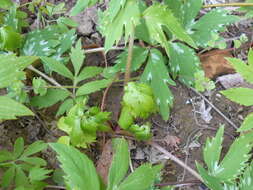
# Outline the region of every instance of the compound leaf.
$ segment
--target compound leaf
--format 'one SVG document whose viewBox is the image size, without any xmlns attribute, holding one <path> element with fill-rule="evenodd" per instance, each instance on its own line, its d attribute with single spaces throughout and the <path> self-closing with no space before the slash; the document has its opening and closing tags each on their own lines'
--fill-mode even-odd
<svg viewBox="0 0 253 190">
<path fill-rule="evenodd" d="M 71 58 L 72 63 L 74 67 L 75 72 L 75 76 L 77 76 L 83 63 L 85 57 L 84 52 L 83 48 L 82 50 L 81 40 L 79 40 L 76 44 L 76 46 L 71 48 L 70 58 Z"/>
<path fill-rule="evenodd" d="M 77 83 L 83 80 L 94 77 L 99 74 L 103 71 L 103 68 L 94 66 L 86 66 L 88 67 L 84 67 L 81 71 L 79 75 L 78 75 L 76 80 L 77 82 Z"/>
<path fill-rule="evenodd" d="M 174 81 L 171 80 L 164 62 L 163 55 L 156 49 L 151 49 L 149 57 L 148 62 L 143 73 L 141 77 L 141 82 L 145 82 L 150 84 L 153 91 L 155 98 L 157 106 L 158 104 L 160 114 L 161 114 L 164 120 L 168 120 L 170 111 L 170 106 L 172 106 L 173 102 L 173 96 L 168 86 L 169 84 L 171 85 L 175 85 Z"/>
<path fill-rule="evenodd" d="M 60 101 L 62 101 L 67 98 L 70 94 L 68 91 L 61 89 L 48 89 L 46 94 L 43 96 L 36 96 L 31 99 L 31 105 L 38 107 L 39 109 L 49 107 L 55 104 Z"/>
<path fill-rule="evenodd" d="M 56 151 L 58 155 L 57 157 L 58 159 L 61 163 L 61 167 L 66 175 L 66 180 L 69 185 L 72 189 L 76 188 L 81 189 L 100 190 L 100 186 L 99 179 L 97 175 L 96 170 L 92 162 L 87 156 L 76 149 L 70 146 L 62 144 L 56 143 L 50 143 L 50 146 Z"/>
<path fill-rule="evenodd" d="M 19 137 L 15 142 L 14 147 L 13 154 L 15 158 L 17 158 L 21 155 L 24 150 L 24 141 L 22 137 Z"/>
<path fill-rule="evenodd" d="M 192 49 L 185 45 L 181 43 L 168 43 L 169 47 L 170 55 L 170 68 L 173 74 L 174 79 L 178 76 L 180 81 L 189 86 L 192 86 L 194 82 L 194 74 L 198 71 L 200 70 L 200 63 L 199 59 L 195 54 L 195 53 Z"/>
<path fill-rule="evenodd" d="M 26 148 L 21 156 L 21 158 L 24 158 L 39 152 L 45 149 L 46 147 L 47 149 L 47 144 L 42 141 L 37 141 L 33 143 Z"/>
<path fill-rule="evenodd" d="M 114 139 L 113 143 L 113 147 L 115 152 L 111 166 L 109 171 L 108 180 L 108 185 L 107 190 L 112 190 L 116 188 L 125 176 L 128 170 L 129 166 L 129 158 L 130 154 L 129 153 L 127 141 L 124 139 L 123 138 L 121 139 L 117 138 L 119 139 Z"/>
<path fill-rule="evenodd" d="M 249 106 L 253 105 L 253 89 L 245 88 L 233 88 L 226 90 L 220 92 L 229 99 L 237 103 L 245 106 Z"/>
<path fill-rule="evenodd" d="M 25 116 L 34 115 L 33 112 L 23 105 L 8 97 L 4 96 L 0 96 L 0 119 L 10 120 L 11 119 L 16 119 L 17 116 Z"/>
</svg>

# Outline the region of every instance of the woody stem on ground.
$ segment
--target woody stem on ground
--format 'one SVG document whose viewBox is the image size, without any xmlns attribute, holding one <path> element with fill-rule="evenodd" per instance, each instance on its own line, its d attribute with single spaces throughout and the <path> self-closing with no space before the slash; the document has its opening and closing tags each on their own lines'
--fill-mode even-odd
<svg viewBox="0 0 253 190">
<path fill-rule="evenodd" d="M 248 7 L 253 6 L 253 3 L 224 3 L 222 4 L 216 4 L 204 5 L 203 8 L 207 8 L 220 7 Z"/>
<path fill-rule="evenodd" d="M 134 39 L 135 34 L 133 33 L 135 33 L 134 30 L 134 26 L 132 23 L 132 31 L 129 39 L 128 54 L 126 66 L 125 73 L 124 82 L 124 86 L 129 82 L 131 73 L 131 66 L 133 53 Z"/>
</svg>

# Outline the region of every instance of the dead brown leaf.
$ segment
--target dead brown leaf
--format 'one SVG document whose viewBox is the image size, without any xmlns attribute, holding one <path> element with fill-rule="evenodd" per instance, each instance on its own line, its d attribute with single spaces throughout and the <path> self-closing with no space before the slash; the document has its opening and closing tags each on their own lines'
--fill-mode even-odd
<svg viewBox="0 0 253 190">
<path fill-rule="evenodd" d="M 167 135 L 164 139 L 163 142 L 167 144 L 165 145 L 167 145 L 173 148 L 178 148 L 178 144 L 180 144 L 180 139 L 176 136 L 171 135 Z"/>
<path fill-rule="evenodd" d="M 230 65 L 226 59 L 226 57 L 232 57 L 231 53 L 229 51 L 219 50 L 213 50 L 211 51 L 210 51 L 201 55 L 200 56 L 201 65 L 203 69 L 205 72 L 205 76 L 211 79 L 213 79 L 219 76 L 226 74 L 230 74 L 235 73 L 235 71 L 231 65 Z"/>
<path fill-rule="evenodd" d="M 107 184 L 108 175 L 110 166 L 112 161 L 113 155 L 112 143 L 111 140 L 108 140 L 104 146 L 102 152 L 102 153 L 97 163 L 96 169 L 98 173 L 101 177 L 105 185 L 106 184 Z"/>
</svg>

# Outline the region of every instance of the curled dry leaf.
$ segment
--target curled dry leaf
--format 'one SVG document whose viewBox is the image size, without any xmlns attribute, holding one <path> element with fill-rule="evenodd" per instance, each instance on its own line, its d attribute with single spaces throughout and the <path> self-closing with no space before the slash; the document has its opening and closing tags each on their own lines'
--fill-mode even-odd
<svg viewBox="0 0 253 190">
<path fill-rule="evenodd" d="M 201 55 L 200 56 L 201 65 L 203 69 L 205 72 L 205 76 L 211 79 L 213 79 L 217 77 L 222 75 L 227 74 L 235 73 L 235 71 L 231 65 L 230 65 L 226 59 L 226 57 L 232 57 L 231 53 L 227 51 L 221 50 L 213 50 L 211 51 L 210 51 Z"/>
<path fill-rule="evenodd" d="M 167 135 L 167 137 L 166 135 L 163 142 L 167 144 L 165 145 L 167 145 L 173 148 L 178 148 L 178 144 L 180 144 L 180 139 L 176 136 L 171 135 Z"/>
<path fill-rule="evenodd" d="M 110 166 L 112 161 L 113 155 L 112 143 L 111 140 L 108 140 L 104 146 L 102 152 L 102 153 L 97 163 L 96 169 L 98 173 L 101 177 L 104 183 L 107 184 L 108 175 Z"/>
</svg>

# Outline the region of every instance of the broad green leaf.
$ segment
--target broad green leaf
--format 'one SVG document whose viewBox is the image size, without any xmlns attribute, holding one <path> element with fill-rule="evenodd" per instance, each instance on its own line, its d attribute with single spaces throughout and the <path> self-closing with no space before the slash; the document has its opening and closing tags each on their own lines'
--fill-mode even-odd
<svg viewBox="0 0 253 190">
<path fill-rule="evenodd" d="M 182 24 L 183 18 L 184 20 L 183 15 L 182 9 L 183 5 L 183 2 L 179 0 L 164 0 L 164 2 L 172 12 L 175 17 L 178 18 L 178 19 Z"/>
<path fill-rule="evenodd" d="M 250 64 L 248 65 L 241 60 L 236 58 L 226 58 L 233 67 L 235 68 L 236 72 L 237 72 L 248 82 L 253 84 L 253 74 L 252 76 L 253 70 L 253 63 Z M 249 55 L 247 56 L 250 56 L 250 52 Z M 250 63 L 250 59 L 249 62 Z"/>
<path fill-rule="evenodd" d="M 40 96 L 44 96 L 47 92 L 47 90 L 46 85 L 47 85 L 46 81 L 40 78 L 33 78 L 32 85 L 33 85 L 33 89 L 35 94 L 39 94 Z"/>
<path fill-rule="evenodd" d="M 70 146 L 64 145 L 65 144 L 54 143 L 50 143 L 50 146 L 56 151 L 58 155 L 57 157 L 61 164 L 61 168 L 62 168 L 66 176 L 67 183 L 68 183 L 71 189 L 77 188 L 78 189 L 96 190 L 100 190 L 100 184 L 99 179 L 97 175 L 96 170 L 92 162 L 87 156 L 76 149 Z"/>
<path fill-rule="evenodd" d="M 163 26 L 167 28 L 175 37 L 187 43 L 193 47 L 197 47 L 196 46 L 194 42 L 191 38 L 186 32 L 178 20 L 173 14 L 171 10 L 168 9 L 166 5 L 160 4 L 154 4 L 145 10 L 143 14 L 145 19 L 146 24 L 149 32 L 150 37 L 152 38 L 162 45 L 165 49 L 168 55 L 170 54 L 167 39 L 165 34 L 163 30 Z"/>
<path fill-rule="evenodd" d="M 215 170 L 219 169 L 218 164 L 219 164 L 220 156 L 222 148 L 222 144 L 224 131 L 224 126 L 220 126 L 220 127 L 215 137 L 211 139 L 207 138 L 205 146 L 203 150 L 203 154 L 204 160 L 206 164 L 208 167 L 209 173 L 214 174 L 218 171 Z"/>
<path fill-rule="evenodd" d="M 22 137 L 19 137 L 15 142 L 14 147 L 13 154 L 16 159 L 23 153 L 24 149 L 24 141 Z"/>
<path fill-rule="evenodd" d="M 39 109 L 49 107 L 57 103 L 57 102 L 65 100 L 70 94 L 67 90 L 59 89 L 48 89 L 46 95 L 42 96 L 36 96 L 31 99 L 31 105 L 38 107 Z"/>
<path fill-rule="evenodd" d="M 6 9 L 10 8 L 13 4 L 14 3 L 10 0 L 1 0 L 0 7 L 2 9 Z"/>
<path fill-rule="evenodd" d="M 146 60 L 148 55 L 149 51 L 148 49 L 136 46 L 134 46 L 133 51 L 131 67 L 131 71 L 135 71 L 139 69 Z M 113 71 L 115 72 L 122 71 L 120 72 L 125 72 L 126 65 L 127 61 L 128 54 L 128 50 L 126 48 L 117 58 L 116 63 L 113 67 Z"/>
<path fill-rule="evenodd" d="M 202 7 L 203 0 L 189 0 L 185 1 L 180 1 L 183 2 L 184 2 L 182 6 L 183 22 L 183 24 L 186 28 L 192 25 L 193 24 L 195 19 L 199 12 Z"/>
<path fill-rule="evenodd" d="M 129 162 L 130 156 L 128 148 L 128 144 L 126 140 L 122 138 L 122 139 L 117 138 L 119 139 L 114 139 L 113 142 L 114 154 L 111 166 L 109 171 L 108 180 L 108 185 L 107 190 L 113 190 L 117 188 L 119 184 L 125 176 L 128 170 L 129 166 Z"/>
<path fill-rule="evenodd" d="M 153 172 L 153 168 L 151 164 L 144 164 L 139 167 L 132 173 L 119 185 L 118 190 L 145 190 L 153 184 L 158 174 Z"/>
<path fill-rule="evenodd" d="M 171 80 L 164 62 L 163 55 L 156 49 L 151 49 L 149 57 L 148 62 L 143 73 L 141 77 L 141 82 L 145 82 L 150 84 L 153 91 L 155 98 L 157 106 L 158 104 L 160 115 L 161 113 L 163 120 L 168 120 L 170 111 L 170 108 L 173 104 L 173 96 L 168 86 L 169 84 L 171 85 L 175 85 L 174 81 Z"/>
<path fill-rule="evenodd" d="M 71 107 L 73 107 L 74 103 L 73 99 L 68 99 L 64 101 L 60 106 L 56 114 L 56 116 L 59 116 L 70 110 Z"/>
<path fill-rule="evenodd" d="M 29 156 L 39 152 L 47 148 L 47 144 L 42 141 L 37 141 L 33 143 L 26 148 L 21 156 L 21 159 Z"/>
<path fill-rule="evenodd" d="M 128 0 L 111 0 L 109 3 L 108 11 L 109 13 L 109 17 L 112 21 L 120 11 L 122 9 L 123 9 L 127 1 Z"/>
<path fill-rule="evenodd" d="M 232 15 L 228 15 L 228 11 L 227 11 L 223 9 L 213 9 L 208 13 L 203 16 L 197 21 L 192 23 L 191 28 L 189 28 L 188 32 L 194 41 L 196 42 L 197 46 L 206 47 L 212 33 L 216 33 L 220 31 L 224 30 L 225 26 L 229 24 L 239 20 L 240 19 L 236 16 Z"/>
<path fill-rule="evenodd" d="M 76 44 L 76 46 L 71 48 L 70 58 L 71 58 L 72 63 L 74 67 L 75 75 L 76 76 L 78 75 L 83 63 L 85 57 L 84 52 L 84 50 L 82 48 L 81 40 L 77 40 L 79 41 Z"/>
<path fill-rule="evenodd" d="M 134 27 L 139 23 L 140 17 L 139 2 L 135 0 L 128 0 L 125 5 L 119 12 L 116 17 L 112 21 L 108 19 L 104 24 L 103 22 L 105 29 L 104 33 L 105 39 L 105 50 L 108 51 L 114 44 L 118 44 L 124 32 L 125 40 L 125 42 L 127 42 L 129 37 L 132 33 L 134 31 Z M 105 17 L 109 17 L 110 12 L 106 11 L 104 14 Z"/>
<path fill-rule="evenodd" d="M 8 120 L 12 119 L 16 119 L 17 116 L 27 116 L 34 115 L 33 112 L 23 105 L 8 97 L 4 96 L 0 96 L 0 119 Z"/>
<path fill-rule="evenodd" d="M 52 172 L 52 170 L 47 170 L 43 168 L 33 167 L 29 172 L 29 176 L 28 176 L 31 182 L 37 181 L 41 181 L 49 177 L 48 174 Z"/>
<path fill-rule="evenodd" d="M 251 156 L 250 154 L 249 154 L 252 149 L 253 145 L 252 143 L 253 141 L 253 134 L 252 132 L 247 134 L 243 134 L 234 141 L 230 147 L 229 150 L 221 162 L 215 174 L 216 177 L 224 181 L 228 181 L 234 180 L 240 175 L 247 164 L 247 162 Z"/>
<path fill-rule="evenodd" d="M 187 46 L 180 43 L 168 43 L 170 55 L 170 68 L 174 78 L 179 77 L 179 80 L 185 84 L 189 86 L 192 86 L 194 82 L 194 73 L 195 73 L 200 70 L 200 63 L 199 59 L 195 54 L 195 53 L 192 49 Z"/>
<path fill-rule="evenodd" d="M 237 103 L 245 106 L 249 106 L 253 105 L 253 89 L 245 88 L 233 88 L 226 90 L 220 92 L 229 99 Z"/>
<path fill-rule="evenodd" d="M 220 180 L 214 177 L 209 175 L 207 171 L 197 162 L 196 163 L 196 164 L 198 171 L 199 172 L 201 176 L 204 181 L 205 185 L 208 185 L 206 186 L 213 190 L 224 190 L 223 186 L 221 185 L 221 181 L 218 181 Z"/>
<path fill-rule="evenodd" d="M 0 28 L 0 48 L 4 50 L 10 51 L 14 51 L 21 47 L 21 42 L 22 38 L 21 34 L 17 33 L 12 27 L 8 26 L 5 26 Z"/>
<path fill-rule="evenodd" d="M 78 14 L 84 10 L 88 7 L 95 5 L 98 1 L 102 1 L 100 0 L 78 0 L 74 7 L 72 8 L 71 13 L 71 14 L 69 15 L 74 16 Z"/>
<path fill-rule="evenodd" d="M 5 171 L 2 177 L 1 183 L 1 187 L 5 188 L 9 187 L 14 178 L 15 174 L 15 169 L 16 169 L 14 165 L 12 166 Z"/>
<path fill-rule="evenodd" d="M 9 86 L 13 84 L 15 82 L 21 80 L 25 78 L 25 74 L 22 70 L 26 68 L 26 67 L 34 62 L 37 58 L 38 57 L 30 56 L 23 56 L 17 57 L 13 54 L 2 54 L 4 55 L 0 55 L 0 88 L 4 88 Z"/>
<path fill-rule="evenodd" d="M 247 116 L 244 120 L 242 124 L 238 130 L 237 131 L 237 132 L 248 131 L 252 129 L 253 127 L 253 113 L 251 113 L 248 115 Z"/>
<path fill-rule="evenodd" d="M 86 83 L 80 87 L 77 91 L 76 95 L 79 96 L 83 95 L 87 95 L 100 90 L 107 87 L 111 82 L 111 80 L 108 80 L 104 79 L 102 80 L 98 80 Z"/>
<path fill-rule="evenodd" d="M 76 80 L 77 82 L 77 83 L 83 80 L 94 77 L 99 74 L 103 71 L 103 68 L 94 66 L 86 66 L 88 67 L 84 67 L 81 71 L 79 75 L 78 75 Z"/>
<path fill-rule="evenodd" d="M 15 181 L 16 186 L 26 186 L 28 183 L 28 178 L 27 178 L 25 173 L 24 172 L 21 168 L 20 166 L 16 166 L 16 170 Z"/>
<path fill-rule="evenodd" d="M 253 51 L 251 48 L 248 53 L 248 65 L 251 67 L 253 67 Z"/>
<path fill-rule="evenodd" d="M 41 57 L 41 59 L 52 71 L 56 72 L 61 75 L 66 77 L 72 80 L 74 77 L 70 70 L 62 63 L 58 61 L 53 58 L 47 57 Z"/>
</svg>

